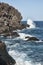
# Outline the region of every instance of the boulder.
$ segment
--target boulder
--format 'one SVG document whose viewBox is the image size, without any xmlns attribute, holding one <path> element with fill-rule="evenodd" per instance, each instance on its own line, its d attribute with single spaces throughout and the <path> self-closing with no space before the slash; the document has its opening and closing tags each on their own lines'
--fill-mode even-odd
<svg viewBox="0 0 43 65">
<path fill-rule="evenodd" d="M 16 61 L 9 55 L 6 49 L 6 47 L 5 42 L 4 44 L 1 40 L 0 43 L 0 58 L 1 62 L 0 60 L 0 65 L 15 65 Z M 3 63 L 2 64 L 2 62 L 3 62 Z"/>
<path fill-rule="evenodd" d="M 39 39 L 35 37 L 30 37 L 26 36 L 28 37 L 24 37 L 27 38 L 27 41 L 39 41 Z"/>
</svg>

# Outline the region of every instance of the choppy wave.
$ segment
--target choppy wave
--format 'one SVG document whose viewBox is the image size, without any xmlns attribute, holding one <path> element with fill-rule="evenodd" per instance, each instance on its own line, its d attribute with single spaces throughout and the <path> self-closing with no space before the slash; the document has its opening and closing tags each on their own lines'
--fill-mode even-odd
<svg viewBox="0 0 43 65">
<path fill-rule="evenodd" d="M 11 40 L 10 38 L 9 40 L 7 39 L 5 42 L 7 46 L 7 48 L 9 48 L 8 53 L 16 60 L 16 65 L 42 65 L 41 62 L 35 62 L 33 63 L 30 58 L 27 56 L 27 53 L 24 53 L 22 49 L 20 52 L 17 50 L 17 48 L 20 48 L 21 49 L 22 48 L 23 49 L 23 48 L 28 48 L 28 53 L 32 52 L 32 50 L 29 51 L 29 50 L 32 47 L 33 49 L 35 49 L 34 45 L 36 44 L 37 45 L 36 43 L 30 43 L 29 41 L 28 43 L 25 42 L 25 44 L 23 44 L 23 41 L 20 42 L 20 43 L 18 43 L 16 38 L 16 42 L 14 42 L 15 40 L 13 40 L 13 39 Z M 30 44 L 33 44 L 33 45 Z M 29 46 L 28 45 L 29 44 Z M 20 41 L 20 40 L 19 41 Z M 30 45 L 31 45 L 31 46 Z M 28 47 L 27 47 L 28 46 Z M 33 46 L 33 47 L 32 46 Z M 29 48 L 28 47 L 29 47 Z M 38 47 L 37 47 L 38 48 Z M 15 49 L 16 48 L 16 49 Z M 34 54 L 35 54 L 35 53 Z"/>
<path fill-rule="evenodd" d="M 42 65 L 41 62 L 35 62 L 33 63 L 32 60 L 27 56 L 27 53 L 24 53 L 23 50 L 21 50 L 20 52 L 17 50 L 17 48 L 20 48 L 21 49 L 21 46 L 22 46 L 22 49 L 24 48 L 27 48 L 28 45 L 27 44 L 29 44 L 28 53 L 30 53 L 31 52 L 32 53 L 33 51 L 31 50 L 29 51 L 29 49 L 32 47 L 34 50 L 36 47 L 34 47 L 35 44 L 37 45 L 36 43 L 31 43 L 29 42 L 27 43 L 25 42 L 25 44 L 23 45 L 23 42 L 17 43 L 17 41 L 13 43 L 13 40 L 12 40 L 12 43 L 11 40 L 9 41 L 8 39 L 7 41 L 4 42 L 7 44 L 8 47 L 7 48 L 9 48 L 9 51 L 8 52 L 16 60 L 16 65 Z M 31 45 L 31 44 L 33 44 L 33 45 Z M 14 48 L 16 48 L 15 50 Z M 20 41 L 20 40 L 19 40 Z M 29 43 L 30 43 L 30 44 Z M 12 44 L 12 45 L 11 45 Z M 23 45 L 23 46 L 22 45 Z M 30 45 L 31 45 L 31 46 Z M 33 46 L 33 47 L 32 46 Z M 38 47 L 37 47 L 38 48 Z M 35 54 L 35 53 L 34 53 Z"/>
<path fill-rule="evenodd" d="M 41 63 L 32 63 L 32 62 L 27 60 L 26 62 L 26 58 L 28 56 L 24 53 L 21 53 L 17 51 L 13 51 L 15 50 L 11 51 L 13 50 L 9 51 L 9 53 L 16 61 L 16 65 L 41 65 Z"/>
<path fill-rule="evenodd" d="M 32 37 L 32 35 L 23 33 L 19 33 L 21 39 L 26 40 L 28 40 L 24 38 L 27 36 Z"/>
<path fill-rule="evenodd" d="M 28 19 L 27 22 L 28 25 L 30 25 L 29 29 L 30 28 L 35 28 L 36 27 L 34 22 L 32 20 Z"/>
<path fill-rule="evenodd" d="M 0 40 L 1 38 L 3 41 L 4 43 L 5 41 L 5 45 L 6 43 L 8 53 L 16 60 L 16 65 L 43 65 L 43 40 L 42 42 L 43 38 L 43 29 L 38 28 L 38 30 L 35 25 L 36 25 L 33 21 L 29 20 L 28 19 L 27 24 L 31 25 L 30 26 L 30 29 L 18 30 L 18 34 L 21 36 L 13 38 L 8 38 L 4 39 L 3 37 L 3 40 L 1 36 Z M 24 38 L 28 36 L 31 37 L 35 36 L 40 39 L 42 40 L 36 41 L 26 41 L 24 40 L 28 40 Z M 31 30 L 31 28 L 32 28 L 32 29 Z M 36 28 L 36 29 L 35 30 L 35 28 Z M 33 63 L 33 61 L 34 61 L 34 62 Z"/>
</svg>

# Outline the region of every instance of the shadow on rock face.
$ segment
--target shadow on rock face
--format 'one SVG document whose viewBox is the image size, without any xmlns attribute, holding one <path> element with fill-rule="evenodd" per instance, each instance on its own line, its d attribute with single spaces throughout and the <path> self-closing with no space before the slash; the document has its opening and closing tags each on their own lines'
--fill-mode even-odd
<svg viewBox="0 0 43 65">
<path fill-rule="evenodd" d="M 15 65 L 16 61 L 9 55 L 6 49 L 6 47 L 5 43 L 4 43 L 0 41 L 0 60 L 3 60 L 1 61 L 0 61 L 0 65 L 1 65 L 3 61 L 3 65 L 5 64 L 6 65 Z"/>
<path fill-rule="evenodd" d="M 7 65 L 6 61 L 2 59 L 4 58 L 0 57 L 0 65 Z"/>
</svg>

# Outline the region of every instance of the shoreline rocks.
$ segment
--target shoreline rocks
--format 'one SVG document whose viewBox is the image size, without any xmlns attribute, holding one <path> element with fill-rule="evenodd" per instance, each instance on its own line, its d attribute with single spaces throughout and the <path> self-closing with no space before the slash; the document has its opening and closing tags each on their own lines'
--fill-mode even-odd
<svg viewBox="0 0 43 65">
<path fill-rule="evenodd" d="M 1 40 L 0 43 L 0 60 L 3 60 L 1 61 L 0 61 L 0 65 L 5 65 L 3 64 L 8 65 L 15 65 L 16 61 L 9 55 L 6 49 L 6 47 L 5 42 L 4 44 Z M 2 62 L 3 62 L 3 63 L 2 64 Z"/>
<path fill-rule="evenodd" d="M 39 41 L 39 39 L 35 37 L 30 37 L 26 36 L 28 37 L 24 37 L 27 38 L 27 41 Z"/>
<path fill-rule="evenodd" d="M 21 30 L 25 28 L 30 26 L 26 24 L 26 25 L 21 23 L 22 18 L 21 14 L 18 10 L 6 3 L 0 3 L 0 34 L 3 34 L 5 31 L 5 36 L 10 35 L 11 34 L 12 35 L 16 35 L 11 33 L 13 32 L 11 31 L 17 30 L 19 30 L 17 29 Z M 9 33 L 10 31 L 10 34 Z M 7 34 L 6 35 L 6 33 L 7 33 Z"/>
<path fill-rule="evenodd" d="M 14 37 L 19 37 L 19 34 L 16 32 L 9 32 L 7 33 L 7 32 L 0 35 L 0 36 L 7 37 L 11 37 L 9 36 Z"/>
<path fill-rule="evenodd" d="M 2 31 L 2 32 L 6 30 L 6 29 L 10 31 L 12 28 L 16 28 L 16 29 L 20 26 L 20 22 L 22 18 L 21 14 L 18 10 L 11 6 L 6 3 L 0 3 L 0 31 Z"/>
</svg>

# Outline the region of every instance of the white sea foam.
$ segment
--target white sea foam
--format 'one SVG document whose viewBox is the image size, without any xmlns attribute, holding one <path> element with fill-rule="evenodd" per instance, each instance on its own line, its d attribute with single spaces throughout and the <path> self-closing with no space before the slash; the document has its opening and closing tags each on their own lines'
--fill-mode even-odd
<svg viewBox="0 0 43 65">
<path fill-rule="evenodd" d="M 42 40 L 38 40 L 40 41 L 34 41 L 37 42 L 43 42 Z"/>
<path fill-rule="evenodd" d="M 28 25 L 30 25 L 29 29 L 30 28 L 35 28 L 36 27 L 34 22 L 30 19 L 28 19 L 27 22 Z"/>
<path fill-rule="evenodd" d="M 11 49 L 9 49 L 8 53 L 10 54 L 15 60 L 16 61 L 16 64 L 15 65 L 41 65 L 41 63 L 32 63 L 28 57 L 26 53 L 23 53 L 23 52 L 19 52 L 20 51 L 12 50 L 12 47 L 15 47 L 20 44 L 17 43 L 11 46 L 9 48 L 11 47 Z M 9 43 L 7 41 L 4 42 Z M 29 59 L 29 61 L 27 60 L 27 58 Z"/>
<path fill-rule="evenodd" d="M 41 63 L 35 63 L 35 64 L 30 61 L 27 61 L 25 57 L 28 56 L 24 53 L 22 53 L 14 50 L 10 50 L 9 53 L 16 61 L 16 64 L 14 65 L 41 65 Z"/>
<path fill-rule="evenodd" d="M 27 38 L 25 39 L 25 37 L 30 36 L 28 37 L 32 37 L 32 35 L 27 34 L 23 33 L 19 33 L 21 39 L 25 40 L 27 40 Z"/>
<path fill-rule="evenodd" d="M 25 53 L 21 53 L 17 51 L 16 51 L 12 50 L 14 51 L 9 51 L 9 53 L 16 61 L 16 65 L 32 65 L 31 62 L 32 61 L 25 61 L 26 54 Z"/>
</svg>

